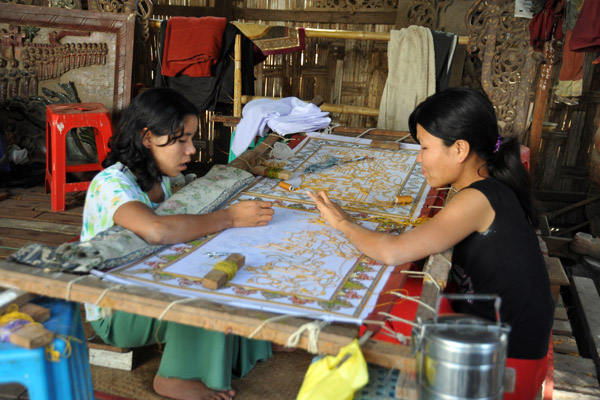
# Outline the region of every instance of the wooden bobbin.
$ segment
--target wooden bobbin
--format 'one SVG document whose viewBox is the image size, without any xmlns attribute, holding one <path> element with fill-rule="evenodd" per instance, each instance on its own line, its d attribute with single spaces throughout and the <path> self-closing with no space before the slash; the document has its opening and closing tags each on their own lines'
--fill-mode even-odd
<svg viewBox="0 0 600 400">
<path fill-rule="evenodd" d="M 41 324 L 30 323 L 11 333 L 9 337 L 9 342 L 18 346 L 29 349 L 40 347 L 50 344 L 54 338 L 54 333 L 45 329 Z"/>
<path fill-rule="evenodd" d="M 213 290 L 218 289 L 228 282 L 229 278 L 227 272 L 221 270 L 215 269 L 211 269 L 202 279 L 202 285 L 207 288 Z M 237 253 L 233 253 L 227 257 L 224 261 L 228 262 L 232 262 L 236 263 L 238 270 L 244 265 L 245 261 L 245 257 L 241 254 Z"/>
<path fill-rule="evenodd" d="M 395 196 L 394 199 L 394 204 L 399 205 L 404 205 L 409 204 L 413 202 L 413 200 L 412 196 L 408 196 L 406 195 L 404 196 Z"/>
<path fill-rule="evenodd" d="M 370 144 L 371 149 L 372 148 L 385 149 L 394 150 L 398 150 L 401 148 L 401 144 L 397 142 L 378 140 L 372 140 Z"/>
</svg>

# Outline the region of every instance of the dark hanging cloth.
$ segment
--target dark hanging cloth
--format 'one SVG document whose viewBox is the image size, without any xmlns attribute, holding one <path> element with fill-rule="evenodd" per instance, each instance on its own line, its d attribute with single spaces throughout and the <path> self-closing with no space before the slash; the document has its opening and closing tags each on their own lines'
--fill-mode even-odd
<svg viewBox="0 0 600 400">
<path fill-rule="evenodd" d="M 600 51 L 600 1 L 596 0 L 586 0 L 584 3 L 572 33 L 570 44 L 570 51 L 576 51 L 591 52 Z"/>
<path fill-rule="evenodd" d="M 435 59 L 436 79 L 436 91 L 442 91 L 448 87 L 450 76 L 450 72 L 458 39 L 458 36 L 452 33 L 431 30 L 434 46 Z"/>
<path fill-rule="evenodd" d="M 535 51 L 542 51 L 545 42 L 550 41 L 553 37 L 557 40 L 562 40 L 563 36 L 562 24 L 562 20 L 564 16 L 564 0 L 546 0 L 543 9 L 534 15 L 529 24 L 530 38 L 530 43 Z"/>
<path fill-rule="evenodd" d="M 233 25 L 227 22 L 221 46 L 221 54 L 219 60 L 212 68 L 212 77 L 191 77 L 183 75 L 172 77 L 161 75 L 161 68 L 167 23 L 166 21 L 161 22 L 160 35 L 159 60 L 156 67 L 154 86 L 159 87 L 168 87 L 176 90 L 197 106 L 201 112 L 208 110 L 214 111 L 217 104 L 233 104 L 234 74 L 235 65 L 234 56 L 235 35 L 241 32 Z M 242 34 L 242 95 L 254 95 L 254 72 L 253 43 Z"/>
<path fill-rule="evenodd" d="M 565 2 L 565 7 L 563 29 L 565 33 L 564 38 L 564 44 L 562 48 L 562 59 L 559 76 L 559 80 L 556 86 L 555 95 L 556 93 L 556 101 L 563 102 L 567 104 L 571 104 L 577 100 L 571 99 L 582 94 L 582 83 L 585 55 L 583 52 L 573 52 L 570 48 L 570 43 L 572 39 L 573 28 L 575 27 L 579 14 L 585 0 L 574 0 Z"/>
</svg>

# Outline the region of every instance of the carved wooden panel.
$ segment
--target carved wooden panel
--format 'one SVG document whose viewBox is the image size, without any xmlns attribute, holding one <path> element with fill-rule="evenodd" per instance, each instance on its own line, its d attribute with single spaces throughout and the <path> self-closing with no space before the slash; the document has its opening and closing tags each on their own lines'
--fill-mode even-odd
<svg viewBox="0 0 600 400">
<path fill-rule="evenodd" d="M 494 104 L 503 136 L 518 136 L 521 140 L 525 135 L 531 89 L 536 67 L 532 49 L 529 44 L 528 19 L 514 17 L 514 0 L 476 0 L 469 10 L 466 16 L 466 22 L 470 32 L 469 37 L 468 51 L 478 56 L 482 63 L 481 85 Z"/>
<path fill-rule="evenodd" d="M 1 3 L 13 4 L 26 5 L 47 6 L 48 4 L 46 0 L 0 0 L 0 4 Z"/>
<path fill-rule="evenodd" d="M 397 6 L 398 0 L 311 0 L 307 2 L 306 10 L 342 10 L 346 11 L 349 10 L 365 12 L 370 10 L 379 11 L 383 9 L 395 10 Z"/>
<path fill-rule="evenodd" d="M 436 30 L 442 30 L 440 23 L 440 16 L 453 2 L 453 0 L 417 0 L 412 2 L 412 4 L 407 11 L 407 18 L 410 25 L 417 25 Z"/>
<path fill-rule="evenodd" d="M 49 6 L 52 7 L 58 8 L 77 9 L 82 9 L 82 5 L 80 0 L 47 0 Z"/>
<path fill-rule="evenodd" d="M 129 103 L 131 87 L 131 78 L 134 16 L 109 14 L 78 10 L 68 10 L 60 8 L 44 8 L 0 3 L 0 58 L 6 60 L 8 81 L 7 86 L 12 85 L 7 91 L 20 97 L 41 95 L 35 88 L 52 81 L 70 81 L 81 82 L 77 88 L 82 101 L 100 101 L 114 112 L 122 109 Z"/>
<path fill-rule="evenodd" d="M 474 0 L 398 0 L 396 20 L 396 29 L 400 29 L 412 25 L 416 25 L 428 27 L 435 30 L 453 33 L 464 37 L 468 34 L 464 19 L 465 14 Z"/>
<path fill-rule="evenodd" d="M 92 11 L 97 11 L 117 13 L 124 13 L 126 14 L 133 13 L 135 9 L 135 0 L 88 0 L 88 9 Z"/>
</svg>

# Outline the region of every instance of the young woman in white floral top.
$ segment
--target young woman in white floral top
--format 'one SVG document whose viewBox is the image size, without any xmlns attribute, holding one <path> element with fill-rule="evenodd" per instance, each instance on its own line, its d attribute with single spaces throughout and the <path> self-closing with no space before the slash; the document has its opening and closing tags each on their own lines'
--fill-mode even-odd
<svg viewBox="0 0 600 400">
<path fill-rule="evenodd" d="M 105 169 L 95 177 L 88 190 L 84 210 L 81 240 L 85 241 L 116 224 L 130 230 L 151 244 L 171 244 L 188 241 L 232 227 L 265 226 L 273 217 L 272 203 L 263 201 L 246 201 L 203 215 L 178 215 L 158 216 L 153 209 L 172 195 L 168 177 L 179 176 L 196 151 L 191 139 L 198 133 L 198 109 L 182 95 L 169 88 L 154 88 L 145 91 L 135 98 L 123 115 L 117 131 L 110 142 L 111 151 L 103 163 Z M 158 394 L 175 399 L 231 399 L 235 394 L 231 387 L 231 377 L 241 377 L 251 369 L 258 360 L 265 360 L 272 355 L 271 344 L 166 321 L 160 324 L 155 319 L 118 311 L 109 317 L 102 318 L 99 313 L 88 312 L 88 318 L 98 334 L 105 342 L 121 347 L 137 347 L 155 343 L 155 338 L 165 344 L 160 366 L 154 381 L 154 389 Z"/>
</svg>

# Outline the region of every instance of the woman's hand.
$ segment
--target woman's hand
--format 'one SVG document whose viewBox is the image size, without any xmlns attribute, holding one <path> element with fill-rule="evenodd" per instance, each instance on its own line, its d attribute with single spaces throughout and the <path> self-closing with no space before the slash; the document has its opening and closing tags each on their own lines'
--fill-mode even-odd
<svg viewBox="0 0 600 400">
<path fill-rule="evenodd" d="M 307 191 L 308 196 L 316 203 L 317 207 L 321 213 L 321 216 L 326 220 L 336 229 L 341 230 L 341 225 L 345 222 L 351 222 L 348 216 L 339 205 L 331 201 L 325 191 L 320 191 L 315 193 Z"/>
<path fill-rule="evenodd" d="M 274 212 L 272 208 L 272 202 L 264 201 L 240 201 L 227 208 L 231 221 L 233 227 L 250 227 L 267 225 L 268 222 L 272 220 Z"/>
</svg>

